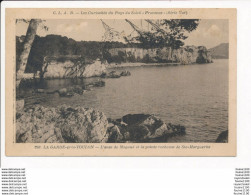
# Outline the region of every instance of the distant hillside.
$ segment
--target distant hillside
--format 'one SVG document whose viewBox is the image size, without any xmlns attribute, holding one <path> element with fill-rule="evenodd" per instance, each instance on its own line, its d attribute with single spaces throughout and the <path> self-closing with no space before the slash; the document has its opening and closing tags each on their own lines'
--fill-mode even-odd
<svg viewBox="0 0 251 195">
<path fill-rule="evenodd" d="M 229 57 L 229 43 L 221 43 L 221 44 L 213 48 L 209 49 L 210 53 L 211 51 L 212 58 L 217 59 L 228 59 Z"/>
</svg>

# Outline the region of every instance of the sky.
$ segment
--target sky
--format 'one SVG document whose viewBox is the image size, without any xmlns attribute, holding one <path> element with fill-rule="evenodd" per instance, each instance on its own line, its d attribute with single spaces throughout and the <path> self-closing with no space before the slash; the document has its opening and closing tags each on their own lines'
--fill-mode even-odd
<svg viewBox="0 0 251 195">
<path fill-rule="evenodd" d="M 48 31 L 45 31 L 41 26 L 36 33 L 40 36 L 45 36 L 50 34 L 54 34 L 68 37 L 73 39 L 77 41 L 101 41 L 105 31 L 101 20 L 92 19 L 86 20 L 80 19 L 82 20 L 73 19 L 75 20 L 59 20 L 61 19 L 54 20 L 50 19 L 45 21 L 44 24 L 48 27 Z M 209 48 L 215 47 L 221 43 L 228 43 L 228 20 L 216 19 L 204 19 L 199 21 L 199 25 L 196 30 L 188 34 L 188 38 L 184 41 L 186 45 L 193 45 L 198 46 L 202 45 Z M 133 37 L 136 33 L 128 23 L 124 20 L 115 20 L 102 20 L 107 24 L 115 30 L 119 32 L 123 32 L 123 34 L 128 35 L 132 33 Z M 27 30 L 28 24 L 22 22 L 16 24 L 16 36 L 25 35 Z M 142 20 L 130 20 L 140 28 L 145 30 L 152 29 L 146 21 Z"/>
</svg>

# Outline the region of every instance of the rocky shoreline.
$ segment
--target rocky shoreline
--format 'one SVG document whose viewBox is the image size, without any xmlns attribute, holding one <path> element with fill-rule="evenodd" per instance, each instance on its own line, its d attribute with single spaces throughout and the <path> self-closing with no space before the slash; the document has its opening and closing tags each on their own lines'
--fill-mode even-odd
<svg viewBox="0 0 251 195">
<path fill-rule="evenodd" d="M 84 92 L 89 91 L 94 89 L 92 88 L 103 87 L 105 86 L 105 82 L 104 79 L 113 78 L 118 78 L 128 76 L 132 75 L 131 74 L 129 71 L 125 70 L 120 71 L 116 70 L 117 71 L 113 70 L 110 71 L 108 70 L 104 72 L 99 76 L 95 76 L 98 78 L 96 81 L 93 81 L 81 84 L 82 85 L 74 85 L 70 87 L 58 88 L 60 89 L 53 90 L 41 88 L 38 88 L 33 91 L 33 93 L 40 94 L 53 94 L 58 93 L 60 97 L 71 97 L 75 95 L 75 94 L 82 95 Z M 27 85 L 27 83 L 31 83 L 35 80 L 31 79 L 27 79 L 29 80 L 23 80 L 19 87 L 22 87 L 23 85 Z M 46 80 L 60 79 L 64 79 L 66 78 L 46 78 Z M 37 79 L 38 82 L 42 80 Z M 72 78 L 68 78 L 66 79 L 71 79 Z M 17 95 L 20 96 L 20 94 Z M 18 98 L 19 100 L 21 99 L 19 98 Z"/>
<path fill-rule="evenodd" d="M 123 116 L 122 118 L 113 120 L 106 117 L 104 113 L 90 108 L 77 107 L 75 108 L 64 105 L 54 108 L 47 108 L 39 105 L 19 111 L 16 116 L 16 142 L 19 143 L 137 143 L 168 142 L 168 137 L 185 135 L 185 127 L 180 125 L 174 125 L 170 123 L 167 124 L 153 115 L 147 114 L 131 114 Z"/>
<path fill-rule="evenodd" d="M 216 140 L 216 143 L 228 143 L 228 130 L 224 131 L 222 131 L 218 136 Z"/>
<path fill-rule="evenodd" d="M 142 67 L 146 66 L 144 67 L 151 66 L 172 66 L 183 65 L 180 63 L 145 63 L 137 62 L 133 63 L 124 62 L 120 63 L 111 63 L 105 66 L 109 69 L 112 68 L 132 67 L 141 67 L 142 65 Z"/>
<path fill-rule="evenodd" d="M 16 112 L 16 142 L 19 143 L 168 143 L 168 139 L 174 136 L 181 136 L 186 135 L 186 128 L 181 125 L 175 125 L 170 123 L 166 123 L 152 114 L 128 114 L 118 119 L 107 118 L 104 113 L 90 108 L 77 107 L 75 108 L 64 105 L 53 108 L 49 108 L 38 105 L 24 107 L 24 101 L 17 101 Z M 215 141 L 217 143 L 228 143 L 228 130 L 227 130 L 220 133 Z"/>
</svg>

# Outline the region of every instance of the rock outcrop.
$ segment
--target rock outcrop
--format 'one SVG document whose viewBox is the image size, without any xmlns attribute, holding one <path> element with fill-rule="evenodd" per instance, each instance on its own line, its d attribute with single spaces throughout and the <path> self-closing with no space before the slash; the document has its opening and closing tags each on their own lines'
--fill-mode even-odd
<svg viewBox="0 0 251 195">
<path fill-rule="evenodd" d="M 116 71 L 109 71 L 111 72 L 106 72 L 101 75 L 102 78 L 120 78 L 121 77 L 120 73 L 119 73 Z"/>
<path fill-rule="evenodd" d="M 63 88 L 56 91 L 57 93 L 58 91 L 59 96 L 62 97 L 70 97 L 74 96 L 74 93 L 72 89 L 70 88 Z"/>
<path fill-rule="evenodd" d="M 131 74 L 129 71 L 125 70 L 121 72 L 117 71 L 113 71 L 115 70 L 112 71 L 103 73 L 101 76 L 103 78 L 120 78 L 122 76 L 130 76 Z"/>
<path fill-rule="evenodd" d="M 110 119 L 107 119 L 104 113 L 89 108 L 78 107 L 74 108 L 66 106 L 62 106 L 54 108 L 46 108 L 42 106 L 35 106 L 37 107 L 30 108 L 18 113 L 16 125 L 16 141 L 19 143 L 102 143 L 100 142 L 116 143 L 135 142 L 133 143 L 148 142 L 168 142 L 168 138 L 175 135 L 185 135 L 185 126 L 166 124 L 160 119 L 152 115 L 146 114 L 140 114 L 126 115 L 119 119 L 114 120 Z"/>
<path fill-rule="evenodd" d="M 121 76 L 130 76 L 131 74 L 129 71 L 125 70 L 121 72 L 120 75 Z"/>
<path fill-rule="evenodd" d="M 80 62 L 74 62 L 70 60 L 68 60 L 64 62 L 59 62 L 55 60 L 56 61 L 50 62 L 48 63 L 50 64 L 44 64 L 43 66 L 44 72 L 43 77 L 46 78 L 73 78 L 77 77 L 82 78 L 86 78 L 100 76 L 104 73 L 106 72 L 106 66 L 98 60 L 91 64 L 83 64 L 79 61 Z"/>
<path fill-rule="evenodd" d="M 75 85 L 68 87 L 61 88 L 56 90 L 46 89 L 37 89 L 34 91 L 38 94 L 42 94 L 44 93 L 51 94 L 58 93 L 60 97 L 71 97 L 75 95 L 76 94 L 81 95 L 86 91 L 90 90 L 95 87 L 103 87 L 105 86 L 105 82 L 101 80 L 96 80 L 98 81 L 88 82 L 90 83 L 85 83 L 81 85 Z M 21 102 L 18 102 L 18 106 L 20 107 Z"/>
<path fill-rule="evenodd" d="M 61 131 L 62 136 L 66 142 L 75 143 L 96 143 L 105 142 L 106 140 L 105 135 L 106 137 L 106 132 L 108 124 L 107 118 L 106 117 L 102 112 L 96 111 L 92 109 L 89 109 L 78 107 L 74 109 L 72 108 L 68 108 L 62 107 L 64 108 L 60 108 L 60 116 L 61 116 L 57 122 L 56 127 L 60 129 Z"/>
<path fill-rule="evenodd" d="M 197 46 L 187 46 L 177 49 L 173 49 L 169 47 L 159 48 L 146 49 L 140 48 L 113 48 L 109 50 L 112 59 L 116 59 L 120 56 L 122 55 L 123 57 L 122 61 L 119 63 L 124 62 L 129 62 L 133 63 L 134 62 L 155 63 L 178 63 L 183 64 L 204 63 L 211 63 L 212 61 L 211 55 L 209 51 L 203 46 L 195 47 Z"/>
<path fill-rule="evenodd" d="M 110 129 L 108 130 L 111 134 L 112 135 L 112 139 L 108 139 L 109 142 L 167 142 L 168 137 L 170 137 L 176 135 L 184 135 L 185 133 L 185 128 L 184 126 L 168 124 L 165 123 L 160 119 L 152 115 L 146 114 L 130 114 L 124 116 L 120 119 L 115 120 L 110 122 L 114 125 L 109 124 L 111 125 Z M 114 138 L 116 137 L 117 139 Z"/>
<path fill-rule="evenodd" d="M 16 140 L 19 144 L 20 142 L 29 143 L 87 143 L 106 142 L 106 133 L 108 122 L 106 116 L 101 112 L 90 109 L 83 108 L 81 107 L 73 108 L 65 106 L 54 108 L 46 108 L 42 106 L 37 106 L 21 113 L 17 119 L 16 126 Z"/>
<path fill-rule="evenodd" d="M 75 95 L 75 94 L 82 95 L 85 91 L 90 90 L 94 87 L 101 87 L 105 86 L 105 82 L 101 80 L 99 80 L 97 81 L 88 83 L 81 85 L 83 86 L 78 85 L 66 88 L 64 88 L 54 91 L 56 92 L 62 97 L 71 97 Z"/>
<path fill-rule="evenodd" d="M 16 112 L 19 112 L 23 111 L 25 102 L 24 103 L 24 99 L 20 99 L 22 100 L 17 100 L 16 103 Z"/>
<path fill-rule="evenodd" d="M 131 74 L 130 72 L 125 70 L 120 72 L 118 71 L 107 71 L 106 66 L 106 65 L 102 63 L 98 60 L 91 64 L 87 64 L 85 65 L 80 62 L 75 63 L 69 60 L 68 60 L 64 62 L 58 62 L 54 60 L 53 62 L 46 65 L 45 64 L 43 68 L 44 70 L 43 77 L 52 79 L 53 78 L 77 78 L 75 77 L 82 78 L 96 77 L 109 78 L 119 78 L 122 76 L 130 76 Z"/>
<path fill-rule="evenodd" d="M 217 138 L 216 141 L 216 143 L 228 143 L 228 130 L 221 132 Z"/>
<path fill-rule="evenodd" d="M 59 115 L 55 108 L 46 108 L 39 106 L 37 106 L 32 109 L 29 109 L 25 112 L 23 112 L 19 113 L 19 117 L 17 118 L 16 125 L 16 142 L 21 143 L 51 143 L 57 143 L 64 142 L 60 134 L 57 133 L 57 129 L 55 127 L 55 122 Z"/>
<path fill-rule="evenodd" d="M 105 71 L 106 73 L 106 67 L 105 65 L 100 62 L 102 61 L 95 61 L 95 63 L 87 65 L 85 68 L 84 72 L 79 76 L 81 76 L 85 78 L 97 76 L 101 76 Z"/>
<path fill-rule="evenodd" d="M 198 49 L 198 56 L 196 60 L 196 63 L 202 64 L 207 63 L 212 63 L 212 58 L 209 52 L 206 48 L 207 47 L 201 46 L 199 46 Z"/>
</svg>

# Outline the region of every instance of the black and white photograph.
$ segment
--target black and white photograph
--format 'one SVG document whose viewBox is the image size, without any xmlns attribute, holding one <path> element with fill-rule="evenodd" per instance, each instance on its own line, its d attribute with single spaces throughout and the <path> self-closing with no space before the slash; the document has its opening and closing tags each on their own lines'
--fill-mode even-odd
<svg viewBox="0 0 251 195">
<path fill-rule="evenodd" d="M 133 1 L 5 1 L 1 3 L 1 142 L 0 160 L 2 189 L 3 194 L 47 195 L 92 194 L 116 195 L 141 194 L 148 195 L 159 194 L 182 195 L 248 195 L 250 190 L 251 122 L 251 92 L 251 59 L 250 12 L 251 2 L 246 0 L 218 1 L 209 0 Z"/>
<path fill-rule="evenodd" d="M 224 143 L 228 143 L 229 67 L 229 25 L 227 19 L 45 19 L 21 19 L 16 19 L 16 73 L 15 77 L 16 93 L 16 122 L 15 143 L 21 143 Z"/>
</svg>

